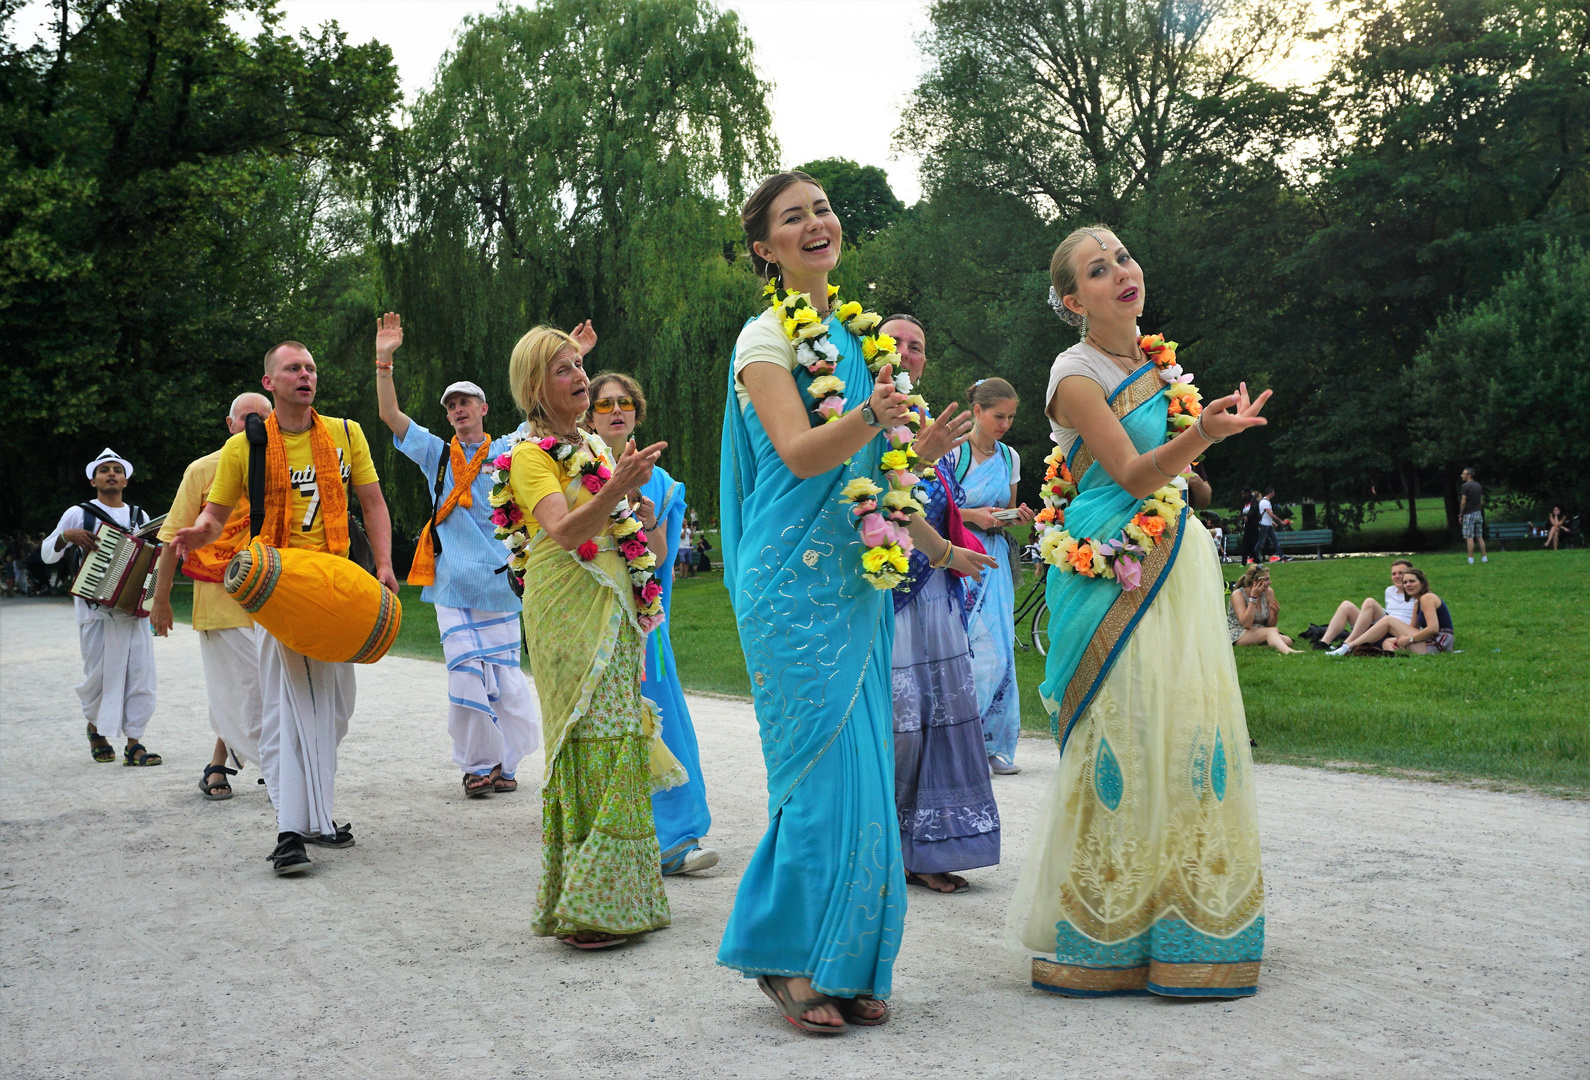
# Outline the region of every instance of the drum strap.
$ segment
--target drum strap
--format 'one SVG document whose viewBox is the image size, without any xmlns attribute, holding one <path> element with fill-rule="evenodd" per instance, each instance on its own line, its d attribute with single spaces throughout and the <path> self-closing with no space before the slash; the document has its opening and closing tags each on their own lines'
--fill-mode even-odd
<svg viewBox="0 0 1590 1080">
<path fill-rule="evenodd" d="M 266 454 L 268 442 L 268 436 L 264 420 L 256 413 L 250 413 L 245 420 L 245 429 L 249 450 L 248 496 L 250 505 L 250 539 L 260 534 L 263 528 L 265 515 Z"/>
</svg>

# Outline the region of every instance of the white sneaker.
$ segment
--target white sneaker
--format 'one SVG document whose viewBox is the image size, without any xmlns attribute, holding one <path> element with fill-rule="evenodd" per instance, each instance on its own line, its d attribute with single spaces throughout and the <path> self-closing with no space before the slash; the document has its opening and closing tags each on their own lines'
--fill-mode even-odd
<svg viewBox="0 0 1590 1080">
<path fill-rule="evenodd" d="M 1335 657 L 1340 657 L 1348 655 L 1351 650 L 1351 646 L 1345 644 L 1327 651 L 1327 655 Z"/>
<path fill-rule="evenodd" d="M 1467 560 L 1469 565 L 1474 565 L 1474 560 L 1472 556 L 1469 556 Z"/>
<path fill-rule="evenodd" d="M 713 849 L 702 847 L 698 847 L 690 852 L 677 870 L 671 871 L 669 875 L 691 873 L 708 869 L 717 865 L 720 855 Z"/>
<path fill-rule="evenodd" d="M 1488 563 L 1488 556 L 1482 556 L 1481 562 L 1484 563 Z"/>
</svg>

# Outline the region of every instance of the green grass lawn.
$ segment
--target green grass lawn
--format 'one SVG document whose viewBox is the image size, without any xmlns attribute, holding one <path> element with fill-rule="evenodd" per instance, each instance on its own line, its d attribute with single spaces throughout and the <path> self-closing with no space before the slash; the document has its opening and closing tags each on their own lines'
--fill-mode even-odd
<svg viewBox="0 0 1590 1080">
<path fill-rule="evenodd" d="M 1590 551 L 1558 552 L 1501 552 L 1487 565 L 1468 566 L 1462 554 L 1422 554 L 1417 561 L 1454 614 L 1458 655 L 1333 659 L 1317 651 L 1286 657 L 1266 648 L 1242 648 L 1235 654 L 1257 760 L 1319 765 L 1340 764 L 1524 784 L 1547 792 L 1590 796 L 1590 724 L 1587 719 L 1589 624 L 1582 601 L 1590 592 Z M 674 593 L 671 634 L 682 682 L 688 690 L 745 696 L 747 677 L 721 572 L 678 581 Z M 1364 557 L 1298 561 L 1271 565 L 1283 631 L 1294 636 L 1311 622 L 1325 623 L 1339 601 L 1383 594 L 1391 559 Z M 404 624 L 392 654 L 441 661 L 434 614 L 415 588 L 403 588 Z M 1036 695 L 1044 660 L 1034 652 L 1017 650 L 1024 729 L 1047 734 L 1051 728 Z M 172 598 L 179 619 L 188 620 L 189 591 L 179 585 Z M 1236 577 L 1241 567 L 1227 565 L 1227 579 Z"/>
</svg>

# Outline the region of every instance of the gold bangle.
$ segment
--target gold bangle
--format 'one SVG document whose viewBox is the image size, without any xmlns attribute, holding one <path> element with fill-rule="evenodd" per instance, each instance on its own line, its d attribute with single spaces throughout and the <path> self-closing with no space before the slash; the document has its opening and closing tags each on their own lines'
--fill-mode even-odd
<svg viewBox="0 0 1590 1080">
<path fill-rule="evenodd" d="M 1157 446 L 1153 448 L 1151 455 L 1151 461 L 1155 469 L 1164 477 L 1169 480 L 1174 480 L 1176 476 L 1166 473 L 1158 464 L 1157 459 L 1157 455 L 1159 447 Z"/>
<path fill-rule="evenodd" d="M 931 564 L 931 569 L 942 569 L 947 567 L 952 563 L 955 547 L 952 542 L 946 541 L 946 548 L 942 557 Z"/>
</svg>

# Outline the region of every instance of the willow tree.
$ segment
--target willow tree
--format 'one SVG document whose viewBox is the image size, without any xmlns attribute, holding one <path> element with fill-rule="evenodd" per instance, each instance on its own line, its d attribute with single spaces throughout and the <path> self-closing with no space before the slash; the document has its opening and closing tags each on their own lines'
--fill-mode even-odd
<svg viewBox="0 0 1590 1080">
<path fill-rule="evenodd" d="M 686 482 L 704 517 L 715 514 L 718 445 L 728 361 L 735 335 L 757 298 L 748 270 L 725 258 L 729 210 L 775 158 L 764 84 L 753 69 L 750 43 L 734 14 L 720 12 L 704 0 L 550 0 L 534 9 L 507 9 L 466 21 L 432 88 L 417 99 L 398 183 L 379 210 L 388 240 L 383 255 L 392 300 L 409 329 L 400 388 L 413 415 L 433 427 L 442 422 L 436 398 L 446 382 L 465 377 L 481 383 L 496 410 L 487 428 L 496 434 L 516 423 L 505 373 L 512 344 L 529 326 L 594 320 L 601 338 L 587 370 L 624 369 L 642 380 L 653 407 L 644 436 L 671 442 L 664 466 Z M 405 489 L 398 509 L 419 496 Z"/>
</svg>

